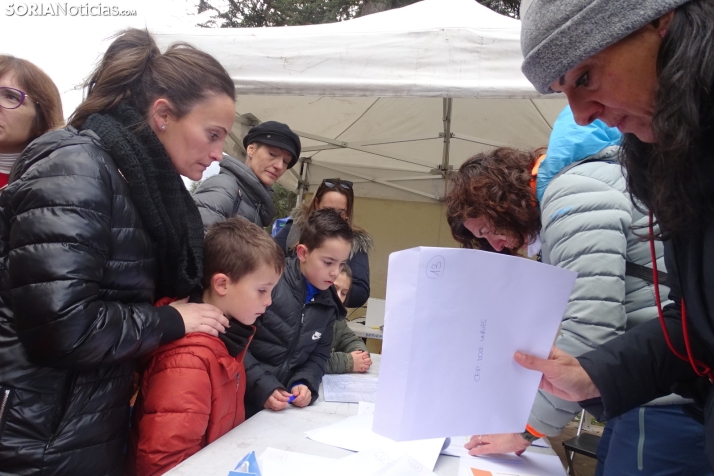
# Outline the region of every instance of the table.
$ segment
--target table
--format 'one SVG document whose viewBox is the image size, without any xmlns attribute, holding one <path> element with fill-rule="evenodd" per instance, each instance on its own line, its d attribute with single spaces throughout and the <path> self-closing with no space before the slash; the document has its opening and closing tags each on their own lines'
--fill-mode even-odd
<svg viewBox="0 0 714 476">
<path fill-rule="evenodd" d="M 347 325 L 358 337 L 363 338 L 383 339 L 383 331 L 380 329 L 375 329 L 368 327 L 364 324 L 352 321 L 348 321 Z"/>
<path fill-rule="evenodd" d="M 259 456 L 268 447 L 289 451 L 339 459 L 353 453 L 349 451 L 313 441 L 302 435 L 305 431 L 333 424 L 348 416 L 357 414 L 358 404 L 348 403 L 325 402 L 321 395 L 313 405 L 303 408 L 290 407 L 280 412 L 263 410 L 216 441 L 165 474 L 172 476 L 226 476 L 246 453 L 252 450 Z M 459 467 L 459 458 L 440 454 L 433 472 L 441 476 L 457 476 Z M 378 376 L 381 355 L 372 354 L 374 364 L 364 376 Z M 551 448 L 530 447 L 528 451 L 550 454 L 555 454 Z"/>
</svg>

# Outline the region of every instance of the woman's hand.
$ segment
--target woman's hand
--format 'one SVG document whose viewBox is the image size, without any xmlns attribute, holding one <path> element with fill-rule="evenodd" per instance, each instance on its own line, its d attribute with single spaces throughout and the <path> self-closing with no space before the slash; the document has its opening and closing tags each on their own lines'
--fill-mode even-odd
<svg viewBox="0 0 714 476">
<path fill-rule="evenodd" d="M 577 360 L 570 355 L 552 346 L 548 359 L 543 359 L 517 351 L 515 357 L 516 362 L 525 368 L 544 373 L 539 387 L 543 390 L 565 400 L 576 402 L 599 397 L 600 392 Z"/>
<path fill-rule="evenodd" d="M 296 397 L 292 402 L 293 405 L 297 407 L 304 407 L 310 404 L 311 400 L 311 392 L 306 385 L 301 384 L 294 386 L 291 390 L 292 394 Z"/>
<path fill-rule="evenodd" d="M 218 308 L 210 304 L 188 303 L 188 298 L 173 302 L 169 305 L 173 307 L 180 313 L 183 320 L 186 334 L 193 332 L 201 332 L 218 337 L 219 332 L 225 334 L 225 328 L 229 326 L 229 321 Z"/>
<path fill-rule="evenodd" d="M 473 456 L 497 453 L 509 453 L 514 452 L 520 456 L 531 444 L 519 434 L 515 433 L 507 434 L 481 435 L 473 435 L 470 441 L 463 446 L 469 450 L 469 454 Z"/>
<path fill-rule="evenodd" d="M 368 370 L 372 363 L 369 353 L 362 350 L 358 350 L 350 353 L 353 359 L 353 372 L 365 372 Z"/>
<path fill-rule="evenodd" d="M 269 409 L 275 411 L 279 411 L 285 409 L 288 405 L 288 401 L 291 394 L 286 391 L 282 389 L 276 389 L 264 404 L 264 408 Z"/>
</svg>

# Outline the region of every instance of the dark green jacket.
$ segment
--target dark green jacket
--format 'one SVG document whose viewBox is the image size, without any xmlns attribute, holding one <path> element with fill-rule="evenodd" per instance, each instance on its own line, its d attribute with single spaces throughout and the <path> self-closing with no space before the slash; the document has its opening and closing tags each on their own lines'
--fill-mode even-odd
<svg viewBox="0 0 714 476">
<path fill-rule="evenodd" d="M 353 371 L 353 359 L 350 353 L 359 350 L 367 352 L 367 348 L 363 340 L 355 335 L 355 333 L 349 328 L 345 319 L 339 319 L 334 322 L 333 332 L 332 351 L 326 365 L 326 373 L 331 374 L 348 373 Z"/>
</svg>

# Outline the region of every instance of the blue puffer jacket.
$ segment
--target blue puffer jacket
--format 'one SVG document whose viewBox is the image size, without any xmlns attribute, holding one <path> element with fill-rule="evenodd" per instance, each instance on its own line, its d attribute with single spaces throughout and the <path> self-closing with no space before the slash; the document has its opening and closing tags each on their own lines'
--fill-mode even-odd
<svg viewBox="0 0 714 476">
<path fill-rule="evenodd" d="M 652 285 L 640 279 L 625 275 L 626 260 L 651 268 L 649 245 L 638 236 L 637 228 L 647 225 L 649 217 L 636 208 L 626 190 L 626 181 L 620 164 L 606 162 L 617 160 L 621 134 L 598 120 L 585 127 L 576 125 L 570 108 L 566 107 L 556 121 L 546 156 L 538 171 L 537 190 L 542 218 L 541 238 L 543 262 L 574 271 L 578 274 L 562 323 L 556 346 L 572 355 L 579 356 L 589 351 L 634 327 L 657 316 Z M 529 422 L 534 429 L 550 436 L 557 435 L 581 408 L 577 403 L 567 402 L 540 391 L 534 403 Z M 656 242 L 659 270 L 665 270 L 662 242 Z M 564 168 L 594 155 L 600 159 L 577 165 L 561 173 Z M 678 396 L 657 403 L 684 403 Z M 667 296 L 668 288 L 661 286 L 661 296 Z"/>
</svg>

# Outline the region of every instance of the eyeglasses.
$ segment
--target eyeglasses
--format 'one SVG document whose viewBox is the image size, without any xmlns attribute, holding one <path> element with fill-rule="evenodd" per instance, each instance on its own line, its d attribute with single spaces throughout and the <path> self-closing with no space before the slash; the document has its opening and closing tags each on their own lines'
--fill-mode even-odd
<svg viewBox="0 0 714 476">
<path fill-rule="evenodd" d="M 321 183 L 331 189 L 339 186 L 346 190 L 352 190 L 353 182 L 339 179 L 338 177 L 334 179 L 324 179 Z"/>
<path fill-rule="evenodd" d="M 19 108 L 23 103 L 25 99 L 29 97 L 25 92 L 15 88 L 5 87 L 0 87 L 0 107 L 11 110 Z"/>
</svg>

